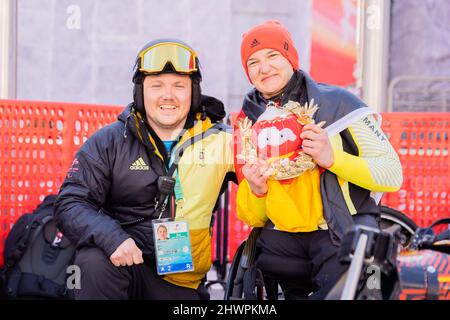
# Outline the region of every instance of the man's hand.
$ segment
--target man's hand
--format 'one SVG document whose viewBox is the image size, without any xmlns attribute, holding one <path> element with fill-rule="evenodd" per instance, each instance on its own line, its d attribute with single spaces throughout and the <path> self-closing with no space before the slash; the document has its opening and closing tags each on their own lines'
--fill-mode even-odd
<svg viewBox="0 0 450 320">
<path fill-rule="evenodd" d="M 130 266 L 134 264 L 140 264 L 144 262 L 142 256 L 142 252 L 136 245 L 132 238 L 129 238 L 122 242 L 119 246 L 112 254 L 110 257 L 110 261 L 117 267 L 122 266 Z"/>
<path fill-rule="evenodd" d="M 314 124 L 309 124 L 304 126 L 299 138 L 303 139 L 303 152 L 307 154 L 313 158 L 318 165 L 326 169 L 330 168 L 334 164 L 334 159 L 332 147 L 327 134 L 325 130 L 318 126 Z"/>
<path fill-rule="evenodd" d="M 269 165 L 262 159 L 258 159 L 258 161 L 254 163 L 246 163 L 242 168 L 242 172 L 244 176 L 247 180 L 252 191 L 255 195 L 262 196 L 266 194 L 268 190 L 267 180 L 271 174 L 271 170 Z"/>
</svg>

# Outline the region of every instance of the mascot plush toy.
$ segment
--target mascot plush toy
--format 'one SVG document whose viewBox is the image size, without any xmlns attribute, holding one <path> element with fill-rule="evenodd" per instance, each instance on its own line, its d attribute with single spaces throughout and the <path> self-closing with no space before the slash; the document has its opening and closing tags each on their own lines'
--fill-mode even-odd
<svg viewBox="0 0 450 320">
<path fill-rule="evenodd" d="M 240 132 L 242 144 L 241 153 L 237 155 L 237 158 L 247 163 L 255 161 L 259 158 L 265 159 L 270 164 L 271 172 L 269 179 L 280 180 L 292 179 L 300 175 L 307 170 L 314 169 L 316 165 L 312 158 L 302 152 L 302 140 L 300 137 L 303 127 L 307 124 L 314 123 L 313 116 L 318 109 L 313 100 L 302 107 L 298 102 L 290 101 L 281 107 L 272 102 L 268 104 L 265 111 L 252 126 L 251 122 L 247 117 L 237 123 Z M 324 122 L 317 124 L 322 127 L 325 123 Z"/>
</svg>

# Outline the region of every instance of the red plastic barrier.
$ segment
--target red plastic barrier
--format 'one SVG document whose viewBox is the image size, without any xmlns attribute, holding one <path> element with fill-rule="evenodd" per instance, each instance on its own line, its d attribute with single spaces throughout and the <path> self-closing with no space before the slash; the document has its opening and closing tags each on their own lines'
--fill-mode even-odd
<svg viewBox="0 0 450 320">
<path fill-rule="evenodd" d="M 449 154 L 450 144 L 449 139 L 450 129 L 450 113 L 384 113 L 383 118 L 383 130 L 387 133 L 392 144 L 397 151 L 402 164 L 404 181 L 400 191 L 393 193 L 386 193 L 382 200 L 384 204 L 403 212 L 411 218 L 420 226 L 427 226 L 437 219 L 450 216 L 450 171 L 449 165 L 450 161 Z"/>
<path fill-rule="evenodd" d="M 0 249 L 0 266 L 3 265 L 3 245 L 10 228 L 23 213 L 31 212 L 43 199 L 48 194 L 58 192 L 75 152 L 88 137 L 100 128 L 114 121 L 123 108 L 115 106 L 105 106 L 27 101 L 16 101 L 0 100 Z"/>
</svg>

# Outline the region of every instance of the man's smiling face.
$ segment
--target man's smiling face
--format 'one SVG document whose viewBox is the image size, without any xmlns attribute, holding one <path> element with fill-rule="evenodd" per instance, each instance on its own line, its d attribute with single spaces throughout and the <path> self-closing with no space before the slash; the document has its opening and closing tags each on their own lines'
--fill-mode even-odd
<svg viewBox="0 0 450 320">
<path fill-rule="evenodd" d="M 189 112 L 191 104 L 192 86 L 191 78 L 187 75 L 183 75 L 174 73 L 165 73 L 157 75 L 150 75 L 146 76 L 143 83 L 144 93 L 144 99 L 145 109 L 149 123 L 154 129 L 175 129 L 183 126 Z"/>
</svg>

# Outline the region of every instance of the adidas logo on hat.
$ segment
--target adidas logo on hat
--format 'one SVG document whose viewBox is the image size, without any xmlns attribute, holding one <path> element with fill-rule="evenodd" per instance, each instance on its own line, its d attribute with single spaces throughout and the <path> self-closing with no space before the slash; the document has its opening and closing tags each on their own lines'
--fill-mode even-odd
<svg viewBox="0 0 450 320">
<path fill-rule="evenodd" d="M 149 170 L 149 166 L 147 165 L 146 164 L 142 158 L 141 156 L 140 158 L 133 163 L 130 167 L 130 170 Z"/>
<path fill-rule="evenodd" d="M 254 40 L 250 43 L 250 47 L 253 48 L 261 43 L 255 38 L 256 39 L 252 39 Z"/>
</svg>

